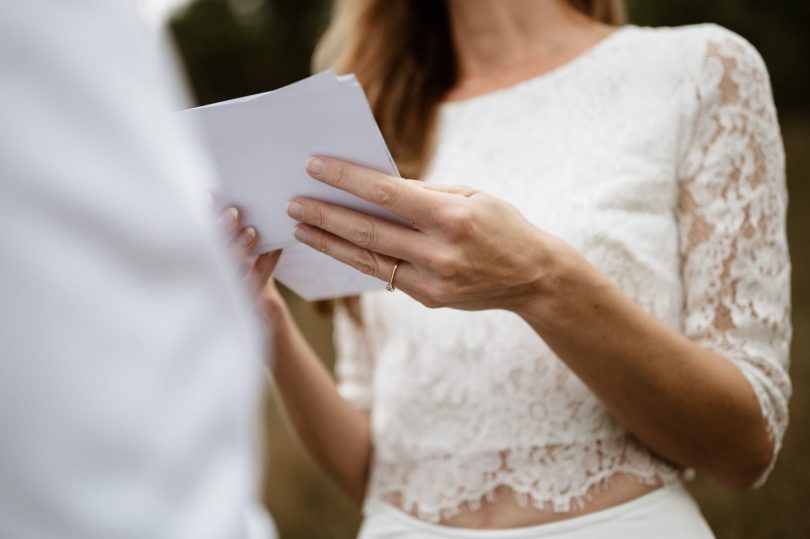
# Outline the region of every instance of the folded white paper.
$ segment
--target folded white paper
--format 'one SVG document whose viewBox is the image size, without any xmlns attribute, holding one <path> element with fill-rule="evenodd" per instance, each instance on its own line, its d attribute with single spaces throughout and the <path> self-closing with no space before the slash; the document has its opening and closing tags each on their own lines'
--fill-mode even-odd
<svg viewBox="0 0 810 539">
<path fill-rule="evenodd" d="M 284 248 L 276 273 L 277 279 L 307 300 L 335 298 L 383 288 L 382 282 L 295 241 L 291 234 L 296 222 L 285 214 L 285 205 L 295 196 L 305 196 L 402 223 L 402 219 L 353 195 L 328 186 L 309 177 L 304 169 L 307 158 L 318 155 L 335 157 L 397 176 L 397 170 L 371 112 L 361 87 L 352 75 L 339 77 L 329 70 L 274 91 L 240 98 L 184 111 L 183 115 L 199 127 L 219 173 L 221 186 L 215 198 L 222 207 L 233 204 L 241 209 L 244 222 L 256 226 L 260 236 L 259 253 Z"/>
</svg>

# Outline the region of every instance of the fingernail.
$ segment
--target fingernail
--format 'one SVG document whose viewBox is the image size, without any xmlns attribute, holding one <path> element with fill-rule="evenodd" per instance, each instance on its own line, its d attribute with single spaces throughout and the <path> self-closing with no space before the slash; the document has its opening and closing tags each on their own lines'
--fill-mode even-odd
<svg viewBox="0 0 810 539">
<path fill-rule="evenodd" d="M 227 230 L 234 229 L 238 221 L 239 214 L 237 208 L 230 207 L 220 216 L 219 221 L 220 225 L 224 227 Z"/>
<path fill-rule="evenodd" d="M 286 209 L 287 214 L 291 217 L 295 219 L 299 219 L 303 218 L 304 214 L 304 209 L 301 203 L 294 201 L 292 201 L 287 204 Z"/>
<path fill-rule="evenodd" d="M 325 167 L 325 163 L 321 159 L 314 157 L 307 159 L 306 168 L 308 172 L 312 175 L 316 177 L 320 176 L 323 172 Z"/>
<path fill-rule="evenodd" d="M 250 248 L 254 242 L 257 236 L 256 230 L 252 227 L 248 227 L 243 230 L 241 240 L 242 245 L 246 248 Z"/>
<path fill-rule="evenodd" d="M 308 242 L 309 238 L 309 233 L 301 227 L 296 227 L 294 230 L 294 237 L 299 241 L 304 243 Z"/>
</svg>

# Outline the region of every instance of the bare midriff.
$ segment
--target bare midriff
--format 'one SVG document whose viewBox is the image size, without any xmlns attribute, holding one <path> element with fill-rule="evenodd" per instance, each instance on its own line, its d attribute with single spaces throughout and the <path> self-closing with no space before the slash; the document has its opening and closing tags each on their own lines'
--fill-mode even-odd
<svg viewBox="0 0 810 539">
<path fill-rule="evenodd" d="M 662 484 L 643 484 L 635 477 L 624 474 L 617 474 L 610 479 L 606 485 L 597 485 L 591 489 L 586 497 L 587 501 L 580 507 L 564 512 L 555 512 L 550 505 L 543 508 L 520 505 L 513 491 L 507 487 L 499 487 L 495 492 L 494 500 L 485 502 L 475 511 L 463 505 L 459 514 L 441 521 L 440 524 L 445 526 L 469 529 L 509 529 L 534 526 L 568 519 L 616 506 L 657 490 Z"/>
</svg>

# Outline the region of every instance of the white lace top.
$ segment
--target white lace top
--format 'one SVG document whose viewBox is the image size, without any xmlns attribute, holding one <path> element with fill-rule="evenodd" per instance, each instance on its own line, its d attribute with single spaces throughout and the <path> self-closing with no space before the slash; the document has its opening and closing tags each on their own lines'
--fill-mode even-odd
<svg viewBox="0 0 810 539">
<path fill-rule="evenodd" d="M 572 62 L 547 74 L 484 96 L 442 106 L 435 155 L 425 181 L 465 184 L 512 202 L 539 227 L 567 241 L 647 311 L 705 347 L 720 351 L 740 368 L 752 385 L 778 449 L 788 418 L 787 402 L 792 388 L 787 374 L 790 333 L 789 264 L 785 233 L 786 196 L 783 149 L 766 69 L 755 48 L 738 36 L 713 24 L 679 28 L 624 27 Z M 675 480 L 680 473 L 640 445 L 518 315 L 503 311 L 466 312 L 447 309 L 429 310 L 404 294 L 381 292 L 362 297 L 365 328 L 359 330 L 340 309 L 336 316 L 337 372 L 341 394 L 372 412 L 374 455 L 367 505 L 390 500 L 431 522 L 486 502 L 500 485 L 512 488 L 521 503 L 563 511 L 582 502 L 589 489 L 622 472 L 645 482 Z"/>
</svg>

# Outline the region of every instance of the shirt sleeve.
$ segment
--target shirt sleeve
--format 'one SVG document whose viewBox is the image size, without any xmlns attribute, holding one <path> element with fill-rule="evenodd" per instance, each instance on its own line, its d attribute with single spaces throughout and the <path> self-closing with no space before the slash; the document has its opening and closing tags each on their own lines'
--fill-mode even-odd
<svg viewBox="0 0 810 539">
<path fill-rule="evenodd" d="M 335 371 L 339 393 L 346 399 L 361 409 L 370 409 L 372 402 L 372 390 L 375 364 L 372 345 L 369 333 L 365 327 L 352 318 L 344 306 L 339 305 L 335 312 L 334 321 L 334 340 L 336 355 Z"/>
<path fill-rule="evenodd" d="M 754 486 L 760 486 L 769 474 L 779 451 L 788 420 L 788 401 L 792 390 L 788 372 L 791 331 L 790 312 L 790 264 L 785 229 L 787 198 L 784 165 L 784 152 L 767 70 L 757 51 L 740 36 L 713 26 L 705 44 L 697 87 L 698 106 L 691 140 L 684 151 L 679 172 L 680 192 L 678 211 L 681 255 L 685 297 L 684 330 L 686 335 L 701 345 L 721 353 L 735 364 L 749 381 L 758 400 L 773 443 L 772 463 Z"/>
</svg>

